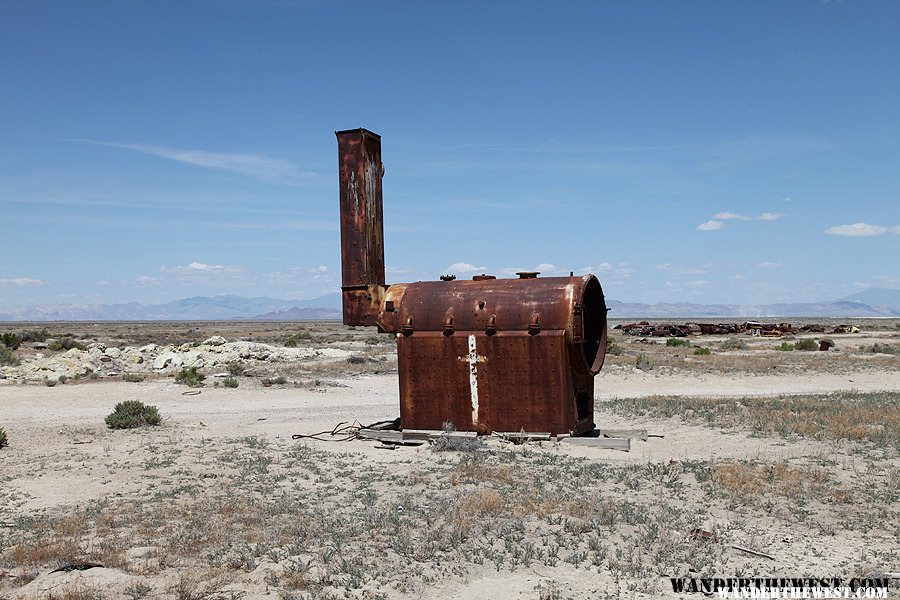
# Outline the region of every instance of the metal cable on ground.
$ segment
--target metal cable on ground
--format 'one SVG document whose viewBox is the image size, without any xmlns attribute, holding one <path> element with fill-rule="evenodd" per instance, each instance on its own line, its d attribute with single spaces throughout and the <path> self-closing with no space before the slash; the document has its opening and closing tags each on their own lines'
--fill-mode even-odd
<svg viewBox="0 0 900 600">
<path fill-rule="evenodd" d="M 332 430 L 328 430 L 312 434 L 294 434 L 291 436 L 293 440 L 308 439 L 314 439 L 320 441 L 324 441 L 337 442 L 354 440 L 359 438 L 359 431 L 362 429 L 368 429 L 399 430 L 399 418 L 392 420 L 379 421 L 368 425 L 363 425 L 356 421 L 350 424 L 343 422 L 338 423 Z M 339 435 L 345 436 L 338 439 L 333 438 Z M 331 436 L 330 438 L 320 436 Z"/>
</svg>

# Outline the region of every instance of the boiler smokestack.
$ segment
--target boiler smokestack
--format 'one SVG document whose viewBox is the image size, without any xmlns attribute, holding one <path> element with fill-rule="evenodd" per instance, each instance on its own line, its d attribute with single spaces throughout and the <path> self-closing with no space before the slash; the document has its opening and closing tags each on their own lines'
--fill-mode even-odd
<svg viewBox="0 0 900 600">
<path fill-rule="evenodd" d="M 342 265 L 343 324 L 347 325 L 368 326 L 375 325 L 385 286 L 382 198 L 382 178 L 384 170 L 381 158 L 381 137 L 364 128 L 336 132 L 339 155 L 340 209 Z"/>
</svg>

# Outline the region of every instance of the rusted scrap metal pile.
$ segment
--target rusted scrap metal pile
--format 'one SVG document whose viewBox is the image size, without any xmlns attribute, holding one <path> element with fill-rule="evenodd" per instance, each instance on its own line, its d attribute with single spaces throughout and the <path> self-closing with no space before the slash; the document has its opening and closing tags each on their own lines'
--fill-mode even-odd
<svg viewBox="0 0 900 600">
<path fill-rule="evenodd" d="M 810 333 L 826 333 L 826 327 L 819 324 L 811 324 L 795 327 L 790 323 L 765 323 L 749 321 L 742 323 L 720 323 L 716 324 L 691 322 L 682 324 L 661 323 L 657 324 L 650 324 L 647 320 L 633 323 L 616 325 L 614 328 L 628 335 L 644 337 L 683 337 L 699 335 L 734 335 L 743 334 L 762 337 L 780 337 L 784 335 Z M 840 325 L 830 330 L 832 334 L 858 333 L 860 328 L 850 325 Z"/>
</svg>

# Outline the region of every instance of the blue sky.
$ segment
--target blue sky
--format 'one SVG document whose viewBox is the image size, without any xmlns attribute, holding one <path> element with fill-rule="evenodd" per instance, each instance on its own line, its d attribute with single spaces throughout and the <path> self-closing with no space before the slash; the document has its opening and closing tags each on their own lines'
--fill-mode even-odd
<svg viewBox="0 0 900 600">
<path fill-rule="evenodd" d="M 834 299 L 870 286 L 900 288 L 900 3 L 891 1 L 480 3 L 223 0 L 116 2 L 10 0 L 0 9 L 0 306 L 164 300 L 222 293 L 306 299 L 339 289 L 336 129 L 364 126 L 383 135 L 387 281 L 434 279 L 442 273 L 595 272 L 616 300 L 757 303 Z"/>
</svg>

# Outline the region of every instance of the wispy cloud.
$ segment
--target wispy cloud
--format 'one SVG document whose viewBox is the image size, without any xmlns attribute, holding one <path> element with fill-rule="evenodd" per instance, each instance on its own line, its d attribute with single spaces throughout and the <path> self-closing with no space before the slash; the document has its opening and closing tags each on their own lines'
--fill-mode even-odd
<svg viewBox="0 0 900 600">
<path fill-rule="evenodd" d="M 864 222 L 859 222 L 851 224 L 835 226 L 825 229 L 824 233 L 832 235 L 836 235 L 850 237 L 866 237 L 882 235 L 888 233 L 900 234 L 900 226 L 889 227 L 878 225 L 869 224 Z"/>
<path fill-rule="evenodd" d="M 690 267 L 678 265 L 674 265 L 670 263 L 657 264 L 656 269 L 662 271 L 666 271 L 676 275 L 703 274 L 709 273 L 713 266 L 711 263 L 707 263 L 699 267 Z"/>
<path fill-rule="evenodd" d="M 712 219 L 702 223 L 695 228 L 700 231 L 712 231 L 722 229 L 725 225 L 725 221 L 774 221 L 783 217 L 784 213 L 779 213 L 765 212 L 757 216 L 750 216 L 738 213 L 724 211 L 715 214 Z"/>
<path fill-rule="evenodd" d="M 26 277 L 16 277 L 14 278 L 0 278 L 0 286 L 7 287 L 36 287 L 46 285 L 41 279 Z"/>
<path fill-rule="evenodd" d="M 763 261 L 759 263 L 758 262 L 757 267 L 761 268 L 774 269 L 780 268 L 784 266 L 782 262 Z"/>
<path fill-rule="evenodd" d="M 239 154 L 175 148 L 164 146 L 136 143 L 120 143 L 81 139 L 74 139 L 69 141 L 84 143 L 139 152 L 191 165 L 228 171 L 237 173 L 265 181 L 297 185 L 308 184 L 318 176 L 315 172 L 301 170 L 296 164 L 284 159 L 255 154 Z"/>
<path fill-rule="evenodd" d="M 219 265 L 212 265 L 195 261 L 185 266 L 177 266 L 169 267 L 164 265 L 159 268 L 160 272 L 182 275 L 215 274 L 236 273 L 242 270 L 238 267 Z"/>
<path fill-rule="evenodd" d="M 777 213 L 765 212 L 755 217 L 748 216 L 741 214 L 729 212 L 720 212 L 714 215 L 714 219 L 721 220 L 732 220 L 749 221 L 753 220 L 764 221 L 770 221 L 777 220 L 783 217 L 784 213 Z"/>
<path fill-rule="evenodd" d="M 724 223 L 720 221 L 716 220 L 710 220 L 697 225 L 696 229 L 700 231 L 712 231 L 721 229 L 724 225 Z"/>
<path fill-rule="evenodd" d="M 485 272 L 487 269 L 483 266 L 477 266 L 471 263 L 463 262 L 457 262 L 446 267 L 445 272 L 448 274 L 469 274 L 479 272 Z"/>
<path fill-rule="evenodd" d="M 714 215 L 714 219 L 727 220 L 751 220 L 751 217 L 740 214 L 729 212 L 720 212 Z"/>
</svg>

